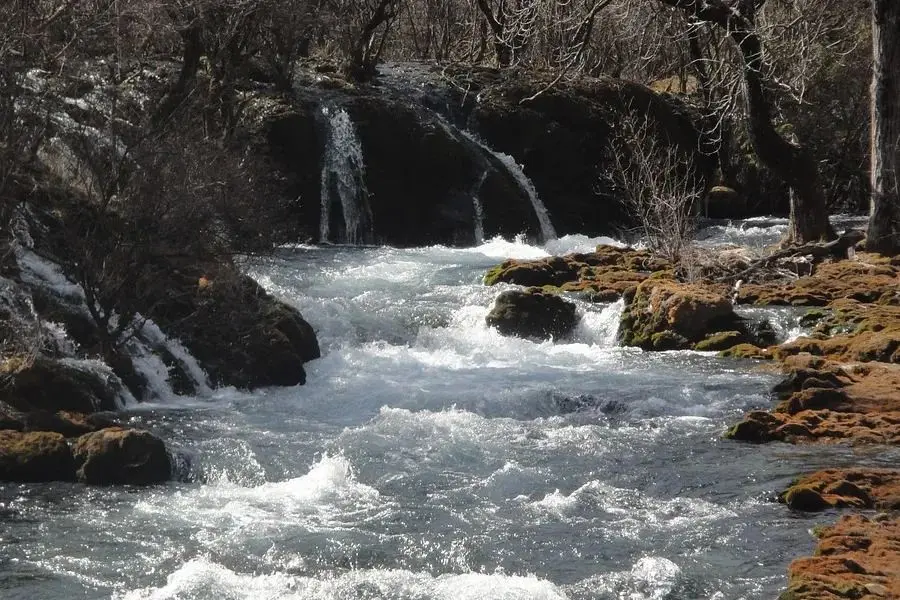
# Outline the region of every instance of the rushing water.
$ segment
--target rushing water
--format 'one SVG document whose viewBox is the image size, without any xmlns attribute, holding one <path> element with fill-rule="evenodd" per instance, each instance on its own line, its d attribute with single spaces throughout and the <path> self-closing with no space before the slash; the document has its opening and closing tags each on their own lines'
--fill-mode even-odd
<svg viewBox="0 0 900 600">
<path fill-rule="evenodd" d="M 591 247 L 598 241 L 572 235 L 541 248 L 496 239 L 474 249 L 293 247 L 248 268 L 272 292 L 298 307 L 319 332 L 324 357 L 308 365 L 308 385 L 249 393 L 221 389 L 195 398 L 172 398 L 131 413 L 133 422 L 162 434 L 180 456 L 180 481 L 152 488 L 90 488 L 79 485 L 0 485 L 0 597 L 11 600 L 88 598 L 212 600 L 227 599 L 623 599 L 627 600 L 772 598 L 783 588 L 788 561 L 811 548 L 814 518 L 793 515 L 770 498 L 796 474 L 809 468 L 861 459 L 846 449 L 807 449 L 775 444 L 758 447 L 721 440 L 723 429 L 748 409 L 765 406 L 774 376 L 751 365 L 688 352 L 648 354 L 614 345 L 619 306 L 579 303 L 581 325 L 570 343 L 539 343 L 502 337 L 483 325 L 488 306 L 501 289 L 481 285 L 484 270 L 506 256 L 534 257 Z"/>
</svg>

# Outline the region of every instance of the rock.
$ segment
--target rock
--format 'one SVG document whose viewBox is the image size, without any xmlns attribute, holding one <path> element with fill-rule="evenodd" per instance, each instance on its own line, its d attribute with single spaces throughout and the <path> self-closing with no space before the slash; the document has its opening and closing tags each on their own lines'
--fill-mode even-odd
<svg viewBox="0 0 900 600">
<path fill-rule="evenodd" d="M 727 439 L 757 443 L 762 443 L 780 439 L 780 436 L 776 433 L 779 426 L 783 425 L 783 420 L 778 416 L 765 411 L 753 411 L 746 416 L 743 421 L 732 427 L 724 436 Z"/>
<path fill-rule="evenodd" d="M 539 339 L 559 339 L 567 337 L 573 330 L 577 322 L 575 305 L 553 294 L 544 292 L 537 288 L 531 288 L 527 290 L 508 290 L 498 296 L 492 309 L 486 318 L 487 325 L 496 328 L 502 335 Z"/>
<path fill-rule="evenodd" d="M 844 441 L 860 444 L 900 444 L 900 365 L 875 363 L 848 366 L 815 357 L 799 355 L 785 357 L 783 367 L 787 373 L 786 379 L 776 386 L 774 391 L 781 400 L 771 413 L 756 411 L 747 415 L 743 421 L 729 431 L 728 436 L 749 441 L 831 442 Z"/>
<path fill-rule="evenodd" d="M 860 515 L 844 516 L 834 525 L 820 530 L 815 556 L 794 560 L 789 567 L 789 588 L 779 597 L 783 600 L 859 599 L 872 600 L 879 598 L 900 598 L 900 521 L 896 517 L 887 519 L 870 519 Z"/>
<path fill-rule="evenodd" d="M 749 359 L 758 360 L 771 360 L 774 358 L 771 352 L 767 349 L 756 346 L 752 344 L 739 344 L 720 352 L 720 356 L 724 358 Z"/>
<path fill-rule="evenodd" d="M 56 412 L 61 410 L 88 413 L 104 410 L 117 410 L 116 392 L 112 385 L 98 374 L 81 370 L 65 362 L 41 356 L 21 363 L 8 360 L 0 369 L 6 371 L 8 378 L 8 384 L 0 387 L 0 400 L 24 411 L 37 410 Z"/>
<path fill-rule="evenodd" d="M 647 278 L 670 279 L 674 277 L 673 265 L 668 261 L 655 257 L 648 252 L 600 244 L 593 253 L 574 254 L 535 260 L 508 260 L 488 271 L 483 281 L 488 285 L 506 283 L 519 285 L 557 288 L 561 291 L 581 293 L 590 300 L 598 302 L 611 302 L 617 300 L 627 290 L 635 287 Z"/>
<path fill-rule="evenodd" d="M 839 299 L 830 304 L 831 313 L 818 320 L 813 337 L 803 337 L 779 347 L 776 352 L 779 358 L 804 353 L 825 357 L 832 360 L 852 362 L 881 362 L 900 363 L 900 306 L 865 303 L 847 299 Z"/>
<path fill-rule="evenodd" d="M 731 303 L 723 296 L 715 291 L 702 286 L 657 279 L 643 281 L 634 291 L 625 294 L 626 305 L 621 319 L 620 337 L 624 345 L 639 347 L 646 350 L 694 349 L 697 345 L 710 350 L 719 349 L 753 341 L 745 321 L 734 313 Z"/>
<path fill-rule="evenodd" d="M 120 428 L 108 428 L 96 432 L 85 434 L 76 440 L 73 447 L 77 477 L 79 481 L 90 484 L 105 485 L 127 484 L 146 485 L 163 482 L 170 479 L 172 470 L 171 460 L 162 440 L 146 431 Z"/>
<path fill-rule="evenodd" d="M 208 282 L 201 290 L 197 285 L 200 276 L 184 276 L 193 291 L 189 293 L 180 293 L 156 303 L 153 318 L 166 333 L 179 339 L 206 371 L 213 384 L 250 388 L 265 386 L 304 384 L 306 377 L 304 364 L 319 357 L 320 351 L 315 333 L 297 310 L 275 299 L 251 278 L 228 271 L 204 274 Z"/>
<path fill-rule="evenodd" d="M 900 471 L 892 469 L 866 468 L 846 468 L 842 469 L 827 469 L 810 474 L 796 481 L 780 495 L 779 499 L 792 508 L 808 511 L 823 510 L 827 508 L 844 508 L 894 510 L 900 507 Z M 803 509 L 795 506 L 799 498 L 798 494 L 808 494 L 804 489 L 819 494 L 820 506 L 814 507 L 811 501 Z"/>
<path fill-rule="evenodd" d="M 694 349 L 700 351 L 723 351 L 738 345 L 747 343 L 743 341 L 747 338 L 746 333 L 738 331 L 726 331 L 711 334 L 699 342 L 695 344 Z"/>
<path fill-rule="evenodd" d="M 587 265 L 578 262 L 568 257 L 552 257 L 544 259 L 527 261 L 511 259 L 492 269 L 484 276 L 485 285 L 494 285 L 500 283 L 516 284 L 531 287 L 554 286 L 558 287 L 566 283 L 578 281 L 581 267 Z"/>
<path fill-rule="evenodd" d="M 711 188 L 707 194 L 704 204 L 704 216 L 713 219 L 728 219 L 743 218 L 747 213 L 747 205 L 745 199 L 734 189 L 730 187 L 722 185 L 716 185 Z"/>
<path fill-rule="evenodd" d="M 75 464 L 72 453 L 63 436 L 57 433 L 43 432 L 31 432 L 25 433 L 7 430 L 0 432 L 0 481 L 29 482 L 75 481 Z"/>
<path fill-rule="evenodd" d="M 458 90 L 466 90 L 467 97 L 477 94 L 478 102 L 470 103 L 469 125 L 496 150 L 513 156 L 524 168 L 547 207 L 558 233 L 609 234 L 617 224 L 630 224 L 632 219 L 620 201 L 618 190 L 603 175 L 611 171 L 610 142 L 618 130 L 622 116 L 633 109 L 646 117 L 651 136 L 675 145 L 691 157 L 704 183 L 711 173 L 715 161 L 701 152 L 694 117 L 689 108 L 676 99 L 657 94 L 645 86 L 607 78 L 585 78 L 552 87 L 532 100 L 523 101 L 545 87 L 553 78 L 501 72 L 487 74 L 474 83 L 467 69 Z"/>
<path fill-rule="evenodd" d="M 822 510 L 830 506 L 818 491 L 809 487 L 803 486 L 792 486 L 782 497 L 782 501 L 786 504 L 793 510 L 808 512 L 814 512 Z"/>
<path fill-rule="evenodd" d="M 898 282 L 900 278 L 900 268 L 875 255 L 857 252 L 857 260 L 842 260 L 825 262 L 814 266 L 813 274 L 780 284 L 745 284 L 738 290 L 737 303 L 763 305 L 826 306 L 835 300 L 848 299 L 864 302 L 890 304 L 900 304 L 898 293 Z"/>
</svg>

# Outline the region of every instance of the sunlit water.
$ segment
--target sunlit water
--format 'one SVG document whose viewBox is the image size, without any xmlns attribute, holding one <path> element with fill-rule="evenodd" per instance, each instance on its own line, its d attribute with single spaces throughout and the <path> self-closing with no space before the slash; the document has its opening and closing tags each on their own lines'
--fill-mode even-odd
<svg viewBox="0 0 900 600">
<path fill-rule="evenodd" d="M 787 563 L 797 554 L 811 550 L 814 518 L 794 515 L 770 499 L 799 471 L 861 458 L 844 449 L 806 449 L 777 444 L 757 447 L 721 440 L 723 429 L 749 409 L 766 406 L 775 376 L 746 363 L 686 352 L 648 354 L 614 345 L 620 305 L 577 304 L 582 321 L 572 341 L 539 343 L 502 337 L 483 324 L 489 305 L 501 289 L 482 286 L 483 271 L 507 256 L 530 257 L 592 248 L 597 241 L 572 235 L 542 248 L 495 239 L 475 249 L 292 247 L 247 268 L 268 290 L 298 307 L 318 331 L 324 357 L 308 365 L 308 385 L 246 393 L 225 389 L 132 412 L 133 423 L 163 435 L 181 457 L 181 481 L 150 488 L 90 488 L 79 485 L 0 485 L 0 597 L 7 599 L 115 598 L 120 599 L 624 599 L 628 600 L 772 598 L 784 587 Z M 796 316 L 772 313 L 786 336 Z"/>
</svg>

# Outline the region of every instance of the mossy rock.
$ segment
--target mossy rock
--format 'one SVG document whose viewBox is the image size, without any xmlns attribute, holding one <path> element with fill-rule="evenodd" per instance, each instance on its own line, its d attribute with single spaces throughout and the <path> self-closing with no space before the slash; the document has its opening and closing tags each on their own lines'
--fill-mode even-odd
<svg viewBox="0 0 900 600">
<path fill-rule="evenodd" d="M 744 342 L 746 338 L 746 334 L 738 331 L 726 331 L 712 334 L 696 344 L 694 349 L 700 351 L 723 351 L 733 347 Z"/>
<path fill-rule="evenodd" d="M 741 359 L 764 360 L 774 360 L 773 356 L 767 349 L 761 348 L 753 344 L 743 343 L 731 347 L 720 352 L 719 356 L 725 358 Z"/>
<path fill-rule="evenodd" d="M 0 431 L 0 481 L 29 482 L 75 481 L 75 462 L 71 451 L 62 434 L 50 432 L 34 432 Z"/>
</svg>

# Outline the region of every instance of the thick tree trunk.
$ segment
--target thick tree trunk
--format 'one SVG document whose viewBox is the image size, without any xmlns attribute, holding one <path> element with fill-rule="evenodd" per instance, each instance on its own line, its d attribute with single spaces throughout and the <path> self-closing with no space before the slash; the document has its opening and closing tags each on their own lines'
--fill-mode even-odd
<svg viewBox="0 0 900 600">
<path fill-rule="evenodd" d="M 680 9 L 697 19 L 713 23 L 724 30 L 739 48 L 742 58 L 750 140 L 761 163 L 771 170 L 791 188 L 791 216 L 789 228 L 782 243 L 787 245 L 829 240 L 836 237 L 828 219 L 824 194 L 815 160 L 806 148 L 783 137 L 773 123 L 772 106 L 764 76 L 768 69 L 763 58 L 762 42 L 755 30 L 755 18 L 756 4 L 749 0 L 727 3 L 720 0 L 658 0 L 663 3 Z"/>
<path fill-rule="evenodd" d="M 896 0 L 873 0 L 873 25 L 874 69 L 871 104 L 871 174 L 872 188 L 871 211 L 866 245 L 867 249 L 887 254 L 900 254 L 900 3 Z"/>
</svg>

